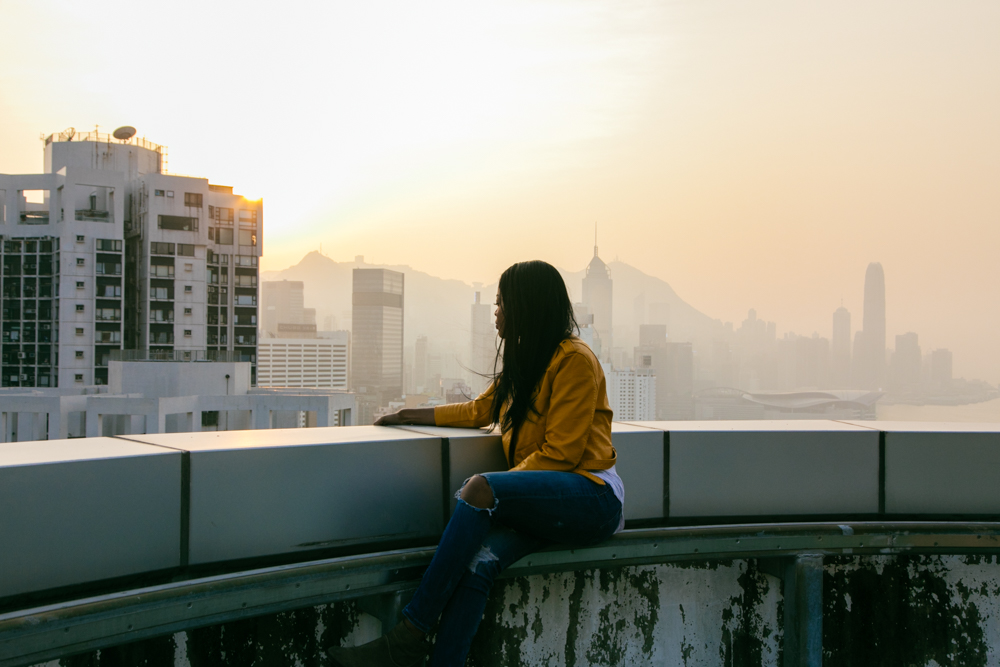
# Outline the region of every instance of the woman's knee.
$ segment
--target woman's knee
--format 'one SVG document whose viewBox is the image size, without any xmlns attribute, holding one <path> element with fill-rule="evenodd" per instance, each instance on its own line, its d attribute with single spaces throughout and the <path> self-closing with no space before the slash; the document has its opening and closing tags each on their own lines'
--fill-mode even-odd
<svg viewBox="0 0 1000 667">
<path fill-rule="evenodd" d="M 461 498 L 467 503 L 475 507 L 482 509 L 492 509 L 494 505 L 494 498 L 492 490 L 485 478 L 479 475 L 475 475 L 468 480 L 461 492 Z"/>
</svg>

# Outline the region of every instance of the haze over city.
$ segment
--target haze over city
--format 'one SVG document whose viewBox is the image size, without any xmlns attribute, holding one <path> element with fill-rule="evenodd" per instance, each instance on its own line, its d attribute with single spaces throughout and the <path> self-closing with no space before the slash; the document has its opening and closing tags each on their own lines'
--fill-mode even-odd
<svg viewBox="0 0 1000 667">
<path fill-rule="evenodd" d="M 994 256 L 1000 230 L 1000 87 L 1000 7 L 991 2 L 842 4 L 589 2 L 307 4 L 177 3 L 170 12 L 125 2 L 68 3 L 0 1 L 5 38 L 0 42 L 0 173 L 35 173 L 42 166 L 39 133 L 134 124 L 140 135 L 170 147 L 169 172 L 207 176 L 265 202 L 269 224 L 262 269 L 283 270 L 314 249 L 342 262 L 362 253 L 373 263 L 411 266 L 432 275 L 490 284 L 511 262 L 535 256 L 576 272 L 590 259 L 596 222 L 604 259 L 619 259 L 670 284 L 680 297 L 708 316 L 740 325 L 750 307 L 784 331 L 830 336 L 831 312 L 843 303 L 860 327 L 865 268 L 876 260 L 886 269 L 887 336 L 917 331 L 924 351 L 946 346 L 954 352 L 955 375 L 1000 381 L 1000 308 Z M 120 40 L 96 37 L 109 31 L 132 34 L 150 46 L 140 58 L 123 58 Z M 53 49 L 36 48 L 41 28 Z"/>
</svg>

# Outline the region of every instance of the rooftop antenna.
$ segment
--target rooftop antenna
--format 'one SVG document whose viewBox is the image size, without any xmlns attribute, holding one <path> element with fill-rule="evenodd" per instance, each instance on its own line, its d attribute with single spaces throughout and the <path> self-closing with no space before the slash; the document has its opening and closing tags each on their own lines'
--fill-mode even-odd
<svg viewBox="0 0 1000 667">
<path fill-rule="evenodd" d="M 595 259 L 598 255 L 597 232 L 597 223 L 595 220 L 595 238 L 594 251 L 594 255 Z"/>
</svg>

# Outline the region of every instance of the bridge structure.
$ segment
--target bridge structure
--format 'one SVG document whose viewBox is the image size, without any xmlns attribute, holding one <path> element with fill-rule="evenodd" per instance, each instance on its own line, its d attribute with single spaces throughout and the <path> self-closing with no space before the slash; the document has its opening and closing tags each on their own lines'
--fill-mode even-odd
<svg viewBox="0 0 1000 667">
<path fill-rule="evenodd" d="M 1000 466 L 1000 425 L 814 421 L 615 423 L 612 434 L 626 491 L 626 530 L 600 546 L 548 549 L 519 560 L 497 583 L 470 655 L 470 665 L 1000 665 L 1000 499 L 995 478 Z M 140 435 L 0 444 L 0 667 L 35 665 L 323 665 L 327 646 L 367 641 L 392 625 L 415 587 L 454 506 L 454 493 L 472 473 L 505 469 L 498 435 L 478 430 L 429 427 L 346 427 Z"/>
</svg>

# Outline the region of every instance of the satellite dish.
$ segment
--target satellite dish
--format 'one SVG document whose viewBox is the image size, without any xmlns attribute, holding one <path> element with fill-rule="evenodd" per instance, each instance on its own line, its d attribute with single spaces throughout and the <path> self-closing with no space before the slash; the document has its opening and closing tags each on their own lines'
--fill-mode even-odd
<svg viewBox="0 0 1000 667">
<path fill-rule="evenodd" d="M 74 137 L 76 132 L 74 127 L 70 127 L 62 134 L 66 137 L 66 141 L 71 141 Z"/>
<path fill-rule="evenodd" d="M 136 128 L 129 126 L 124 126 L 116 129 L 113 133 L 113 137 L 119 140 L 126 141 L 132 138 L 136 133 Z"/>
</svg>

